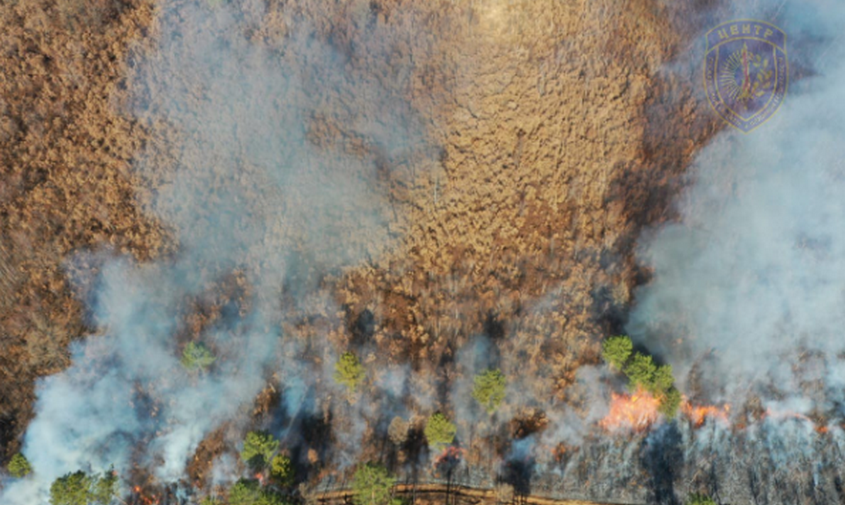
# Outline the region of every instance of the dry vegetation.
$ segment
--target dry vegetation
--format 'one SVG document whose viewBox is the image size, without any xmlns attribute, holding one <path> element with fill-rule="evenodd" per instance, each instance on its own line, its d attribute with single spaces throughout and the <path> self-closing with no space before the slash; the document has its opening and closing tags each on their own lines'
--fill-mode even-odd
<svg viewBox="0 0 845 505">
<path fill-rule="evenodd" d="M 545 379 L 532 385 L 535 395 L 565 397 L 579 364 L 598 362 L 600 338 L 620 324 L 633 286 L 645 279 L 632 260 L 632 246 L 642 226 L 667 218 L 667 203 L 694 148 L 716 130 L 703 115 L 687 81 L 661 81 L 657 71 L 683 44 L 682 6 L 671 10 L 649 0 L 632 0 L 625 9 L 612 9 L 609 3 L 526 0 L 519 2 L 448 2 L 354 1 L 335 3 L 291 1 L 286 6 L 311 22 L 316 35 L 350 58 L 349 69 L 377 74 L 423 118 L 427 143 L 439 150 L 434 159 L 382 159 L 390 175 L 381 180 L 393 206 L 390 248 L 375 250 L 365 264 L 329 276 L 310 263 L 301 275 L 316 277 L 320 292 L 343 307 L 342 313 L 309 314 L 307 304 L 288 301 L 287 333 L 306 338 L 315 332 L 327 332 L 340 349 L 357 339 L 374 345 L 363 361 L 411 362 L 416 371 L 450 379 L 441 368 L 472 335 L 488 334 L 502 353 L 517 356 L 525 374 Z M 135 55 L 155 33 L 154 5 L 146 0 L 79 1 L 21 0 L 0 4 L 0 332 L 0 443 L 10 458 L 32 414 L 35 379 L 68 366 L 68 342 L 86 334 L 86 283 L 75 292 L 68 281 L 80 265 L 66 262 L 73 252 L 106 248 L 147 262 L 177 249 L 164 226 L 141 210 L 158 186 L 170 177 L 168 159 L 180 142 L 168 124 L 138 124 L 123 108 Z M 370 158 L 382 156 L 367 139 L 343 130 L 344 102 L 364 99 L 342 90 L 309 125 L 309 142 Z M 198 300 L 178 338 L 181 345 L 195 338 L 229 300 L 245 298 L 237 273 L 219 287 L 230 294 Z M 287 32 L 280 2 L 269 1 L 250 39 L 271 48 L 283 45 Z M 352 50 L 367 29 L 384 35 L 392 44 L 388 56 Z M 141 151 L 160 163 L 157 173 L 141 178 L 130 167 Z M 202 454 L 220 454 L 224 429 L 220 429 L 199 448 Z M 199 480 L 207 473 L 197 462 L 189 473 Z M 390 69 L 405 65 L 411 72 L 398 78 Z M 257 402 L 256 415 L 266 410 L 268 399 Z"/>
</svg>

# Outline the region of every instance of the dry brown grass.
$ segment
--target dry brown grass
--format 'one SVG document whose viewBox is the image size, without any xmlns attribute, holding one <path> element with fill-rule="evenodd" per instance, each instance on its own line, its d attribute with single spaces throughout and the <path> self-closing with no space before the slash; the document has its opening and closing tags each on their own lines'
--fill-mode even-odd
<svg viewBox="0 0 845 505">
<path fill-rule="evenodd" d="M 633 263 L 632 246 L 641 226 L 665 218 L 668 199 L 678 188 L 677 178 L 697 145 L 715 130 L 682 80 L 668 82 L 655 78 L 656 69 L 673 55 L 682 39 L 672 13 L 648 0 L 636 0 L 623 10 L 604 2 L 543 0 L 454 2 L 350 1 L 339 5 L 304 0 L 288 2 L 288 8 L 311 21 L 315 34 L 349 57 L 350 71 L 372 73 L 408 103 L 426 126 L 426 139 L 440 155 L 401 160 L 382 183 L 390 197 L 392 250 L 374 250 L 370 261 L 334 276 L 316 275 L 323 294 L 345 308 L 341 314 L 306 311 L 307 302 L 291 303 L 286 332 L 303 338 L 323 332 L 341 349 L 353 338 L 354 321 L 367 309 L 374 315 L 372 361 L 412 363 L 416 371 L 436 377 L 438 365 L 475 334 L 488 333 L 507 357 L 504 372 L 536 377 L 530 395 L 564 397 L 579 365 L 597 361 L 600 338 L 622 320 L 632 286 L 645 278 Z M 85 282 L 73 293 L 67 278 L 79 269 L 62 263 L 73 251 L 106 248 L 150 262 L 175 248 L 164 226 L 137 209 L 168 176 L 170 153 L 179 146 L 168 124 L 141 126 L 118 110 L 126 95 L 129 47 L 145 38 L 152 26 L 153 6 L 149 0 L 19 0 L 0 4 L 0 275 L 0 431 L 7 456 L 17 451 L 17 440 L 32 415 L 33 379 L 68 365 L 67 343 L 84 333 Z M 371 141 L 343 128 L 343 116 L 330 109 L 310 120 L 309 141 L 316 147 L 342 146 L 347 154 L 377 158 Z M 271 2 L 250 34 L 253 43 L 278 47 L 288 32 L 279 2 Z M 143 147 L 152 160 L 161 159 L 156 178 L 138 179 L 128 168 Z M 351 51 L 369 29 L 391 42 L 391 51 L 372 53 Z M 212 316 L 199 312 L 179 341 L 195 336 Z M 357 99 L 354 90 L 345 90 L 335 107 Z M 205 456 L 219 453 L 219 443 L 201 446 Z M 196 467 L 191 475 L 201 479 L 205 471 Z M 392 69 L 409 68 L 399 77 Z"/>
</svg>

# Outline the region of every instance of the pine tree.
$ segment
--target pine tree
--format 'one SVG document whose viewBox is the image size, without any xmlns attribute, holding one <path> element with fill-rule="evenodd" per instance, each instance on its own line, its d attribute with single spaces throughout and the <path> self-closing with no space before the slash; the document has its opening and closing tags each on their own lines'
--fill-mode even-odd
<svg viewBox="0 0 845 505">
<path fill-rule="evenodd" d="M 633 345 L 629 337 L 625 336 L 614 336 L 605 340 L 602 345 L 602 357 L 611 367 L 619 371 L 623 370 L 633 350 Z"/>
<path fill-rule="evenodd" d="M 494 412 L 505 398 L 506 379 L 499 369 L 488 369 L 487 371 L 475 377 L 472 395 L 485 409 L 490 415 Z"/>
<path fill-rule="evenodd" d="M 383 466 L 370 463 L 359 466 L 355 473 L 352 484 L 353 492 L 353 503 L 356 505 L 399 505 L 400 500 L 392 497 L 392 489 L 395 483 L 395 478 L 391 477 Z"/>
<path fill-rule="evenodd" d="M 214 363 L 216 359 L 210 350 L 202 343 L 189 342 L 184 349 L 181 361 L 182 365 L 189 371 L 200 370 L 204 371 Z"/>
<path fill-rule="evenodd" d="M 649 390 L 652 388 L 654 374 L 656 369 L 651 356 L 636 353 L 631 360 L 625 369 L 625 372 L 629 379 L 631 388 L 635 389 L 641 386 Z"/>
<path fill-rule="evenodd" d="M 352 352 L 347 352 L 341 355 L 335 366 L 335 372 L 334 377 L 335 381 L 347 387 L 350 393 L 355 393 L 358 386 L 363 380 L 365 376 L 364 367 L 360 363 L 357 357 Z"/>
<path fill-rule="evenodd" d="M 250 431 L 246 436 L 244 443 L 244 447 L 240 454 L 242 460 L 246 463 L 253 469 L 262 469 L 267 466 L 279 445 L 279 441 L 270 434 L 263 431 Z"/>
<path fill-rule="evenodd" d="M 9 472 L 13 477 L 22 478 L 31 473 L 32 469 L 30 464 L 23 454 L 17 452 L 11 459 L 7 467 Z"/>
<path fill-rule="evenodd" d="M 424 430 L 424 434 L 430 447 L 435 451 L 439 451 L 444 446 L 451 444 L 455 437 L 457 430 L 455 425 L 451 422 L 441 413 L 435 413 L 429 419 Z"/>
</svg>

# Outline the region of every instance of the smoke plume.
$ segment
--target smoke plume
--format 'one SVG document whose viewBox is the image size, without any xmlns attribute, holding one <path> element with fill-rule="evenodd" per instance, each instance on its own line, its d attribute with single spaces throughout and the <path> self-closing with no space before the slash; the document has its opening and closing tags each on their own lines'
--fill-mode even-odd
<svg viewBox="0 0 845 505">
<path fill-rule="evenodd" d="M 9 485 L 1 500 L 10 505 L 46 503 L 49 484 L 58 476 L 81 469 L 100 473 L 112 467 L 124 478 L 140 468 L 151 468 L 159 482 L 178 482 L 202 438 L 228 420 L 247 421 L 250 404 L 273 373 L 280 369 L 287 408 L 295 413 L 319 376 L 330 377 L 329 371 L 316 373 L 297 361 L 300 347 L 282 332 L 278 300 L 282 292 L 319 312 L 335 312 L 332 301 L 307 296 L 315 282 L 303 272 L 315 268 L 330 271 L 374 257 L 389 247 L 385 213 L 384 167 L 421 147 L 421 139 L 407 106 L 375 76 L 350 67 L 347 56 L 324 43 L 292 14 L 280 23 L 289 31 L 282 45 L 261 45 L 248 35 L 262 21 L 263 2 L 251 2 L 236 11 L 225 5 L 179 2 L 161 5 L 155 49 L 137 50 L 128 112 L 154 131 L 167 132 L 160 145 L 149 146 L 136 162 L 137 175 L 158 191 L 139 191 L 138 202 L 172 229 L 179 248 L 172 256 L 144 266 L 106 251 L 79 252 L 79 258 L 97 257 L 102 267 L 89 273 L 96 285 L 89 309 L 99 334 L 73 344 L 71 368 L 39 382 L 36 412 L 22 449 L 37 471 L 32 477 Z M 191 313 L 191 301 L 214 300 L 211 290 L 225 282 L 237 287 L 211 324 L 199 332 L 199 338 L 218 358 L 207 373 L 187 372 L 180 362 L 181 350 L 191 338 L 182 321 Z M 329 367 L 337 355 L 319 335 L 310 346 Z M 213 479 L 222 483 L 234 462 L 223 456 Z M 348 444 L 358 445 L 364 421 L 359 417 Z M 374 51 L 390 41 L 372 40 L 366 49 Z"/>
</svg>

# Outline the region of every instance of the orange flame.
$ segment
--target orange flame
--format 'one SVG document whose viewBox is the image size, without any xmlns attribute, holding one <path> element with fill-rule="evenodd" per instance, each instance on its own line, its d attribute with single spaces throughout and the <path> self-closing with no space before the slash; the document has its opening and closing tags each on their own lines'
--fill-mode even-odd
<svg viewBox="0 0 845 505">
<path fill-rule="evenodd" d="M 659 416 L 658 408 L 660 403 L 658 399 L 642 389 L 638 389 L 633 395 L 611 393 L 611 400 L 610 411 L 600 423 L 602 427 L 611 431 L 623 428 L 631 429 L 639 431 L 645 429 L 657 420 Z"/>
<path fill-rule="evenodd" d="M 443 463 L 450 459 L 454 460 L 458 460 L 462 458 L 465 451 L 458 447 L 453 446 L 449 446 L 444 449 L 441 454 L 436 457 L 433 462 L 434 466 L 438 466 Z"/>
<path fill-rule="evenodd" d="M 718 407 L 713 405 L 704 405 L 700 406 L 691 404 L 685 397 L 681 407 L 682 412 L 693 422 L 694 426 L 699 427 L 703 425 L 707 418 L 715 419 L 726 424 L 729 423 L 728 417 L 731 405 L 727 404 L 722 407 Z"/>
</svg>

